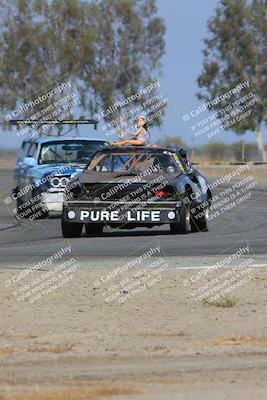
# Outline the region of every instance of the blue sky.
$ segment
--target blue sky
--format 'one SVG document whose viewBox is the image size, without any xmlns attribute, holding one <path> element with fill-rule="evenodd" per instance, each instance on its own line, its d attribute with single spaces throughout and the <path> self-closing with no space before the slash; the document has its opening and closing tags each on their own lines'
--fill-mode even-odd
<svg viewBox="0 0 267 400">
<path fill-rule="evenodd" d="M 163 62 L 164 67 L 162 81 L 163 84 L 167 89 L 168 96 L 170 100 L 163 127 L 156 135 L 162 135 L 167 134 L 172 136 L 179 135 L 188 145 L 192 145 L 192 135 L 181 117 L 186 111 L 202 103 L 196 97 L 196 93 L 198 88 L 196 80 L 202 69 L 202 64 L 203 60 L 202 53 L 204 46 L 203 40 L 207 34 L 207 20 L 214 15 L 216 6 L 220 2 L 217 0 L 188 0 L 184 1 L 172 0 L 157 0 L 158 6 L 158 12 L 165 20 L 167 28 L 166 37 L 166 52 Z M 194 139 L 194 145 L 201 145 L 211 140 L 221 140 L 227 142 L 232 142 L 240 139 L 241 137 L 230 131 L 226 131 L 216 136 L 214 139 L 207 139 L 206 135 Z M 251 132 L 242 136 L 242 139 L 255 142 L 255 135 Z"/>
<path fill-rule="evenodd" d="M 198 89 L 196 80 L 202 69 L 202 50 L 204 46 L 203 39 L 207 34 L 207 21 L 214 13 L 218 0 L 188 0 L 184 1 L 180 0 L 157 0 L 158 8 L 158 14 L 164 18 L 167 27 L 166 38 L 166 53 L 162 59 L 163 69 L 163 73 L 160 80 L 162 85 L 165 89 L 169 102 L 167 111 L 161 129 L 155 128 L 151 129 L 151 134 L 154 139 L 158 139 L 165 135 L 181 137 L 188 146 L 192 145 L 192 135 L 189 128 L 183 120 L 182 115 L 187 111 L 202 104 L 196 97 L 196 93 Z M 194 139 L 194 146 L 201 145 L 211 140 L 222 140 L 226 142 L 232 142 L 241 138 L 232 132 L 226 131 L 217 136 L 213 139 L 207 139 L 206 135 Z M 20 144 L 20 140 L 10 133 L 1 132 L 0 147 L 18 147 Z M 247 133 L 241 137 L 248 141 L 255 141 L 255 135 L 252 133 Z M 85 128 L 80 131 L 84 132 Z"/>
</svg>

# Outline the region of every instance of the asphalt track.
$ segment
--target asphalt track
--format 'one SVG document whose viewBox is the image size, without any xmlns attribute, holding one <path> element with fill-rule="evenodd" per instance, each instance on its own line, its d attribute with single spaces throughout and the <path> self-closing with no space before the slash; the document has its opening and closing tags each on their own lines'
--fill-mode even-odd
<svg viewBox="0 0 267 400">
<path fill-rule="evenodd" d="M 260 185 L 253 188 L 251 198 L 247 201 L 211 221 L 209 232 L 204 233 L 200 232 L 186 235 L 170 235 L 168 225 L 151 229 L 117 230 L 109 231 L 105 229 L 102 237 L 82 237 L 78 239 L 70 239 L 71 244 L 81 261 L 90 267 L 99 266 L 111 259 L 121 258 L 133 253 L 137 255 L 143 252 L 142 247 L 150 243 L 159 243 L 164 254 L 176 261 L 178 266 L 189 266 L 194 262 L 195 267 L 201 263 L 207 264 L 215 257 L 222 254 L 230 254 L 240 247 L 241 243 L 248 244 L 257 261 L 262 264 L 267 262 L 267 196 L 266 190 Z M 61 235 L 60 222 L 60 215 L 52 215 L 45 220 L 30 222 L 26 220 L 21 221 L 18 226 L 15 218 L 10 211 L 16 205 L 12 204 L 7 206 L 1 198 L 0 207 L 0 267 L 17 268 L 26 263 L 31 259 L 56 243 L 68 243 Z M 1 167 L 1 185 L 0 189 L 2 196 L 9 193 L 13 185 L 13 171 L 11 167 Z M 224 190 L 225 186 L 215 191 Z"/>
</svg>

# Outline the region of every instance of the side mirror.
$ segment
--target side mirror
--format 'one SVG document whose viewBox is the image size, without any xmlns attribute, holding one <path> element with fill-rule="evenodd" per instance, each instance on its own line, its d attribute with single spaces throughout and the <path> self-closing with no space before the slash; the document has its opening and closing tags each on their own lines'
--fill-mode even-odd
<svg viewBox="0 0 267 400">
<path fill-rule="evenodd" d="M 26 157 L 23 159 L 23 163 L 28 166 L 31 167 L 32 167 L 36 166 L 37 162 L 33 157 Z"/>
<path fill-rule="evenodd" d="M 184 149 L 180 149 L 179 152 L 180 156 L 186 161 L 187 161 L 187 154 L 185 150 Z"/>
<path fill-rule="evenodd" d="M 188 166 L 187 169 L 187 173 L 190 175 L 194 175 L 194 169 L 192 167 Z"/>
</svg>

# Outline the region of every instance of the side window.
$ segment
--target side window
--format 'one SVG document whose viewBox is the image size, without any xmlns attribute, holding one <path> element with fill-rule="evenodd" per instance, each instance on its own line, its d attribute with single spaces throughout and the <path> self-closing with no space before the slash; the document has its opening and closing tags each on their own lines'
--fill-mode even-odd
<svg viewBox="0 0 267 400">
<path fill-rule="evenodd" d="M 100 171 L 103 172 L 111 172 L 111 157 L 112 156 L 109 155 L 105 156 L 101 163 Z"/>
<path fill-rule="evenodd" d="M 113 156 L 112 157 L 112 172 L 116 172 L 122 170 L 125 166 L 127 160 L 124 158 L 120 156 L 115 155 Z"/>
<path fill-rule="evenodd" d="M 30 147 L 27 152 L 27 157 L 31 157 L 36 158 L 37 149 L 38 145 L 36 143 L 32 143 Z"/>
<path fill-rule="evenodd" d="M 22 146 L 18 154 L 18 161 L 23 161 L 23 160 L 26 156 L 26 155 L 28 152 L 30 145 L 30 143 L 28 142 L 24 142 L 23 141 Z"/>
</svg>

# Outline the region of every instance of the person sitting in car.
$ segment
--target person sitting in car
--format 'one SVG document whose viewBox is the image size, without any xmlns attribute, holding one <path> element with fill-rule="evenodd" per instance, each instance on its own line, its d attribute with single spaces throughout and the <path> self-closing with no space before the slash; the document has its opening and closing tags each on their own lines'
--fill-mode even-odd
<svg viewBox="0 0 267 400">
<path fill-rule="evenodd" d="M 150 140 L 150 136 L 148 131 L 148 127 L 146 119 L 144 116 L 139 116 L 137 120 L 137 124 L 139 129 L 134 132 L 134 133 L 130 135 L 134 138 L 132 139 L 128 139 L 118 142 L 113 141 L 112 144 L 114 146 L 133 145 L 136 146 L 144 146 L 149 144 Z"/>
</svg>

